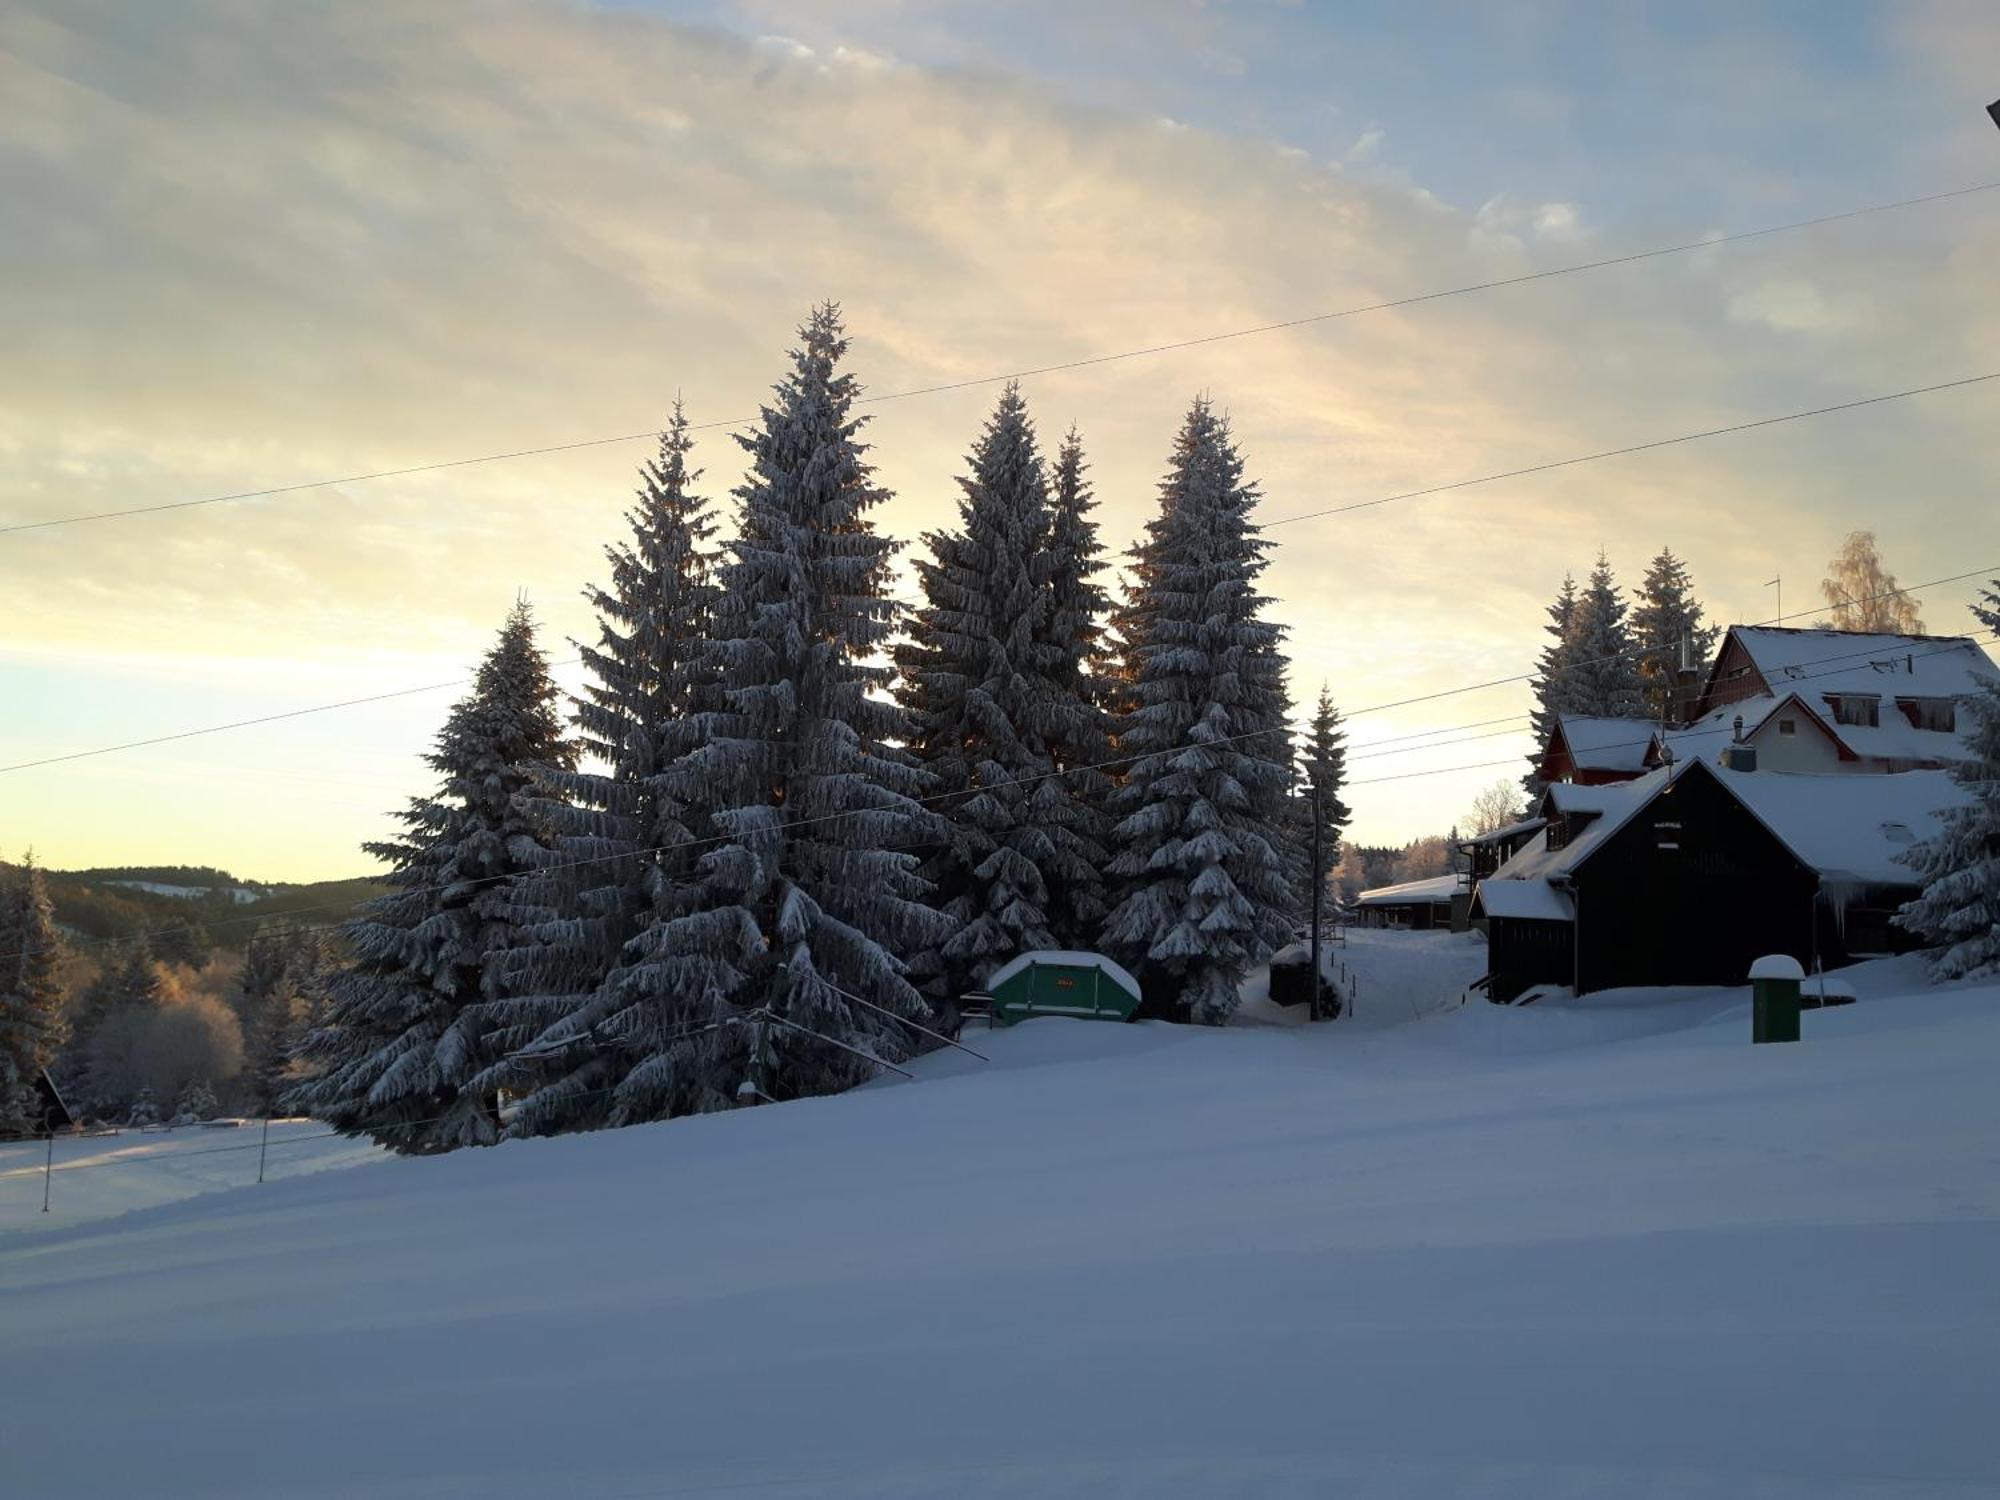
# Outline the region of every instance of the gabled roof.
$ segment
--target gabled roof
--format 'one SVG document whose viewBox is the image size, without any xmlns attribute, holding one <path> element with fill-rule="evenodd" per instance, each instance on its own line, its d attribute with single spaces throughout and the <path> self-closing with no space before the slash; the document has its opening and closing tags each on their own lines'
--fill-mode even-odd
<svg viewBox="0 0 2000 1500">
<path fill-rule="evenodd" d="M 1564 714 L 1558 716 L 1555 733 L 1560 735 L 1576 769 L 1637 774 L 1645 768 L 1656 730 L 1652 721 L 1640 718 L 1617 718 Z"/>
<path fill-rule="evenodd" d="M 1420 904 L 1426 903 L 1447 904 L 1452 895 L 1464 889 L 1462 877 L 1457 873 L 1363 891 L 1357 898 L 1357 906 Z"/>
<path fill-rule="evenodd" d="M 1863 754 L 1841 738 L 1851 726 L 1837 726 L 1828 719 L 1823 704 L 1813 702 L 1802 692 L 1789 691 L 1777 694 L 1759 694 L 1727 704 L 1693 723 L 1667 732 L 1664 741 L 1677 758 L 1718 760 L 1735 737 L 1735 720 L 1742 718 L 1744 738 L 1753 739 L 1783 710 L 1802 715 L 1835 746 L 1851 756 Z M 1948 753 L 1950 747 L 1939 745 L 1939 737 L 1934 735 L 1927 750 L 1911 758 Z"/>
<path fill-rule="evenodd" d="M 1526 846 L 1476 889 L 1475 908 L 1493 917 L 1573 920 L 1574 902 L 1563 886 L 1568 877 L 1673 782 L 1688 774 L 1709 774 L 1799 860 L 1826 881 L 1890 885 L 1915 883 L 1916 875 L 1898 856 L 1939 833 L 1943 811 L 1966 803 L 1971 796 L 1945 772 L 1925 771 L 1877 775 L 1734 771 L 1692 757 L 1629 782 L 1595 787 L 1551 786 L 1548 799 L 1560 813 L 1598 813 L 1560 849 L 1550 850 L 1543 839 Z"/>
<path fill-rule="evenodd" d="M 1687 762 L 1677 766 L 1660 768 L 1630 781 L 1593 786 L 1559 783 L 1549 786 L 1544 806 L 1564 816 L 1594 814 L 1560 849 L 1550 849 L 1546 838 L 1532 840 L 1482 883 L 1481 890 L 1494 883 L 1515 880 L 1542 880 L 1570 873 L 1644 807 L 1670 781 L 1695 762 Z"/>
<path fill-rule="evenodd" d="M 1898 858 L 1913 846 L 1938 835 L 1943 811 L 1967 804 L 1971 795 L 1943 771 L 1875 775 L 1779 773 L 1711 768 L 1726 789 L 1802 861 L 1827 880 L 1882 884 L 1915 884 L 1918 876 Z"/>
<path fill-rule="evenodd" d="M 1460 841 L 1462 847 L 1473 847 L 1504 843 L 1536 831 L 1545 826 L 1546 820 L 1540 817 L 1529 817 Z"/>
<path fill-rule="evenodd" d="M 986 979 L 984 988 L 991 991 L 1031 966 L 1043 966 L 1098 969 L 1134 996 L 1141 995 L 1141 987 L 1129 972 L 1110 958 L 1094 952 L 1067 950 L 1033 950 L 1018 954 L 995 970 Z"/>
<path fill-rule="evenodd" d="M 1878 694 L 1884 697 L 1950 697 L 1972 693 L 1997 673 L 1993 664 L 1977 643 L 1969 637 L 1910 635 L 1737 625 L 1731 631 L 1774 693 L 1781 694 L 1794 684 L 1814 697 L 1845 693 Z"/>
</svg>

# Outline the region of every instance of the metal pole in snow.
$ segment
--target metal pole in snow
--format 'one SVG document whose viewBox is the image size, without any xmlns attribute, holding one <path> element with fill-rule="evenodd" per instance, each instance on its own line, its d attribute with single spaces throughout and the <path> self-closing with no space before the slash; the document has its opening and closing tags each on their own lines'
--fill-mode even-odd
<svg viewBox="0 0 2000 1500">
<path fill-rule="evenodd" d="M 42 1212 L 46 1213 L 50 1211 L 50 1192 L 52 1180 L 54 1130 L 52 1125 L 47 1132 L 47 1153 L 45 1163 L 45 1191 Z"/>
<path fill-rule="evenodd" d="M 263 1184 L 265 1177 L 265 1168 L 270 1122 L 270 1116 L 268 1110 L 263 1122 L 260 1144 L 260 1151 L 257 1180 L 259 1184 Z"/>
<path fill-rule="evenodd" d="M 1316 783 L 1312 786 L 1311 915 L 1312 926 L 1310 947 L 1311 979 L 1309 1019 L 1315 1022 L 1321 1018 L 1321 941 L 1322 897 L 1320 789 Z"/>
</svg>

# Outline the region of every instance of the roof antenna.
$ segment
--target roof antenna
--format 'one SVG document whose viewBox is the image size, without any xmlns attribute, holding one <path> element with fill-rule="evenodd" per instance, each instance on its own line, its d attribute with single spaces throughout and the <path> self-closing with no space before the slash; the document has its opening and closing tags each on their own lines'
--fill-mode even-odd
<svg viewBox="0 0 2000 1500">
<path fill-rule="evenodd" d="M 1775 604 L 1775 613 L 1772 619 L 1766 623 L 1777 624 L 1783 620 L 1781 574 L 1778 574 L 1764 586 L 1776 589 Z"/>
</svg>

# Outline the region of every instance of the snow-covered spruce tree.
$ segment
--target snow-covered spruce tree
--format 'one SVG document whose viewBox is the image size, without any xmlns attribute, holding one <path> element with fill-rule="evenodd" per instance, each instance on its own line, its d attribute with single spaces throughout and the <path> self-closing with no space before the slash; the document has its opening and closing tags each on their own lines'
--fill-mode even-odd
<svg viewBox="0 0 2000 1500">
<path fill-rule="evenodd" d="M 1057 651 L 1058 714 L 1050 734 L 1051 755 L 1065 774 L 1035 789 L 1033 816 L 1044 825 L 1070 828 L 1080 848 L 1093 851 L 1086 867 L 1063 861 L 1044 871 L 1050 887 L 1050 926 L 1060 947 L 1085 949 L 1095 945 L 1108 906 L 1103 869 L 1111 844 L 1108 802 L 1114 781 L 1106 765 L 1112 756 L 1111 717 L 1106 708 L 1105 656 L 1109 600 L 1098 576 L 1106 567 L 1081 438 L 1073 425 L 1059 448 L 1052 476 L 1046 549 L 1053 559 L 1051 637 Z"/>
<path fill-rule="evenodd" d="M 1677 687 L 1682 666 L 1700 670 L 1713 650 L 1719 630 L 1705 622 L 1703 607 L 1694 596 L 1691 577 L 1684 562 L 1665 547 L 1649 565 L 1630 616 L 1630 629 L 1636 651 L 1644 714 L 1655 721 L 1678 722 L 1685 707 Z"/>
<path fill-rule="evenodd" d="M 1120 725 L 1119 754 L 1130 758 L 1128 776 L 1114 795 L 1116 854 L 1109 867 L 1121 894 L 1103 930 L 1105 943 L 1137 970 L 1151 1001 L 1219 1025 L 1235 1010 L 1242 976 L 1288 936 L 1298 907 L 1285 844 L 1291 752 L 1281 628 L 1261 617 L 1268 600 L 1257 591 L 1267 547 L 1250 516 L 1257 497 L 1224 419 L 1199 398 L 1184 420 L 1160 494 L 1160 509 L 1135 552 L 1133 600 L 1126 612 L 1136 705 Z"/>
<path fill-rule="evenodd" d="M 752 432 L 738 439 L 750 453 L 750 471 L 739 489 L 740 526 L 719 569 L 710 661 L 720 683 L 722 707 L 700 716 L 703 744 L 675 766 L 669 788 L 684 804 L 707 808 L 716 841 L 697 860 L 692 909 L 660 924 L 661 984 L 702 998 L 718 1025 L 703 1063 L 712 1086 L 777 1098 L 836 1091 L 869 1077 L 871 1065 L 842 1048 L 892 1059 L 909 1053 L 913 1034 L 897 1017 L 922 1019 L 925 1003 L 904 974 L 903 957 L 939 943 L 951 924 L 925 904 L 929 889 L 910 850 L 942 839 L 942 826 L 917 801 L 927 777 L 895 743 L 908 737 L 903 713 L 885 694 L 893 671 L 880 657 L 898 621 L 887 592 L 896 543 L 877 534 L 867 514 L 888 497 L 874 481 L 853 409 L 859 386 L 839 366 L 848 345 L 837 305 L 816 308 L 802 329 L 790 370 Z"/>
<path fill-rule="evenodd" d="M 2000 975 L 2000 679 L 1992 679 L 1960 705 L 1971 730 L 1967 743 L 1975 758 L 1955 766 L 1952 774 L 1972 799 L 1969 804 L 1944 813 L 1940 835 L 1908 852 L 1906 860 L 1925 882 L 1922 896 L 1902 908 L 1897 923 L 1937 947 L 1930 972 L 1936 982 Z M 1988 630 L 2000 630 L 2000 580 L 1972 608 Z"/>
<path fill-rule="evenodd" d="M 927 535 L 932 557 L 917 564 L 925 599 L 895 655 L 901 674 L 899 693 L 911 725 L 910 749 L 930 776 L 947 835 L 922 870 L 953 930 L 935 947 L 913 958 L 911 968 L 935 1005 L 947 1004 L 1018 952 L 1055 945 L 1052 874 L 1081 887 L 1105 856 L 1102 846 L 1086 836 L 1088 809 L 1058 776 L 1057 745 L 1084 739 L 1096 718 L 1057 626 L 1056 560 L 1046 479 L 1028 410 L 1016 384 L 1008 384 L 972 451 L 960 483 L 959 530 Z M 1077 630 L 1072 601 L 1061 629 Z"/>
<path fill-rule="evenodd" d="M 1637 651 L 1628 620 L 1628 607 L 1605 556 L 1600 554 L 1578 602 L 1575 624 L 1575 654 L 1569 672 L 1575 713 L 1611 718 L 1640 717 L 1644 710 Z"/>
<path fill-rule="evenodd" d="M 1323 684 L 1300 758 L 1300 781 L 1306 816 L 1304 853 L 1307 859 L 1307 885 L 1302 897 L 1302 909 L 1308 910 L 1314 881 L 1324 890 L 1339 860 L 1342 832 L 1351 820 L 1352 814 L 1340 794 L 1346 779 L 1346 734 L 1341 716 L 1333 703 L 1329 691 Z M 1319 829 L 1319 861 L 1317 869 L 1311 867 L 1312 816 L 1316 804 Z"/>
<path fill-rule="evenodd" d="M 1531 799 L 1539 798 L 1546 786 L 1538 774 L 1544 753 L 1560 715 L 1577 711 L 1572 667 L 1578 656 L 1577 643 L 1579 596 L 1573 575 L 1566 573 L 1559 594 L 1547 610 L 1550 622 L 1544 629 L 1553 640 L 1541 652 L 1532 686 L 1535 702 L 1531 714 L 1531 769 L 1522 777 L 1522 784 Z"/>
<path fill-rule="evenodd" d="M 555 706 L 558 694 L 535 638 L 533 617 L 524 601 L 511 611 L 468 696 L 453 708 L 427 760 L 442 780 L 437 793 L 415 799 L 401 815 L 402 836 L 365 847 L 392 867 L 384 882 L 395 888 L 343 928 L 352 961 L 335 979 L 324 1019 L 300 1046 L 301 1059 L 317 1073 L 287 1096 L 286 1106 L 307 1111 L 347 1134 L 366 1134 L 402 1152 L 431 1152 L 495 1140 L 498 1128 L 493 1096 L 466 1085 L 493 1062 L 494 1042 L 481 1030 L 479 1003 L 493 996 L 499 957 L 547 914 L 521 901 L 514 882 L 547 861 L 551 834 L 531 803 L 538 768 L 570 769 L 575 762 Z"/>
<path fill-rule="evenodd" d="M 33 1081 L 52 1062 L 61 1039 L 63 996 L 59 971 L 61 942 L 43 874 L 30 855 L 18 869 L 0 869 L 0 1137 L 31 1133 L 41 1124 Z"/>
<path fill-rule="evenodd" d="M 504 993 L 486 1009 L 509 1053 L 482 1082 L 522 1095 L 508 1132 L 519 1135 L 566 1131 L 680 1114 L 726 1102 L 701 1062 L 712 1045 L 688 1033 L 713 1010 L 706 988 L 676 971 L 665 945 L 665 923 L 687 911 L 698 841 L 710 833 L 705 807 L 676 793 L 669 773 L 699 742 L 700 714 L 715 709 L 712 664 L 704 660 L 714 602 L 709 505 L 694 489 L 701 473 L 689 465 L 693 442 L 678 400 L 657 455 L 643 466 L 627 538 L 606 548 L 610 582 L 586 591 L 599 619 L 595 644 L 578 644 L 591 679 L 573 714 L 587 768 L 544 775 L 556 863 L 530 887 L 555 915 L 506 958 Z"/>
</svg>

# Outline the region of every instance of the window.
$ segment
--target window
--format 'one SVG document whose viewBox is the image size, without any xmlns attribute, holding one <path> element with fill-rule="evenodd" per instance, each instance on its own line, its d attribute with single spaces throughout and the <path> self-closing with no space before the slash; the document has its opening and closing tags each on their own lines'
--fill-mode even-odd
<svg viewBox="0 0 2000 1500">
<path fill-rule="evenodd" d="M 1955 700 L 1947 698 L 1898 699 L 1898 706 L 1915 728 L 1938 732 L 1954 732 L 1956 725 Z"/>
<path fill-rule="evenodd" d="M 1832 709 L 1835 721 L 1840 724 L 1863 727 L 1879 727 L 1879 697 L 1872 695 L 1848 695 L 1827 695 L 1827 700 Z"/>
<path fill-rule="evenodd" d="M 1682 824 L 1676 820 L 1656 820 L 1654 826 L 1656 837 L 1656 848 L 1665 851 L 1678 851 L 1681 847 Z"/>
<path fill-rule="evenodd" d="M 1779 721 L 1778 732 L 1781 736 L 1795 736 L 1797 731 L 1797 725 L 1794 719 L 1787 718 Z"/>
</svg>

